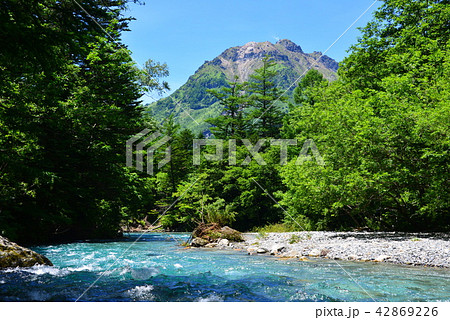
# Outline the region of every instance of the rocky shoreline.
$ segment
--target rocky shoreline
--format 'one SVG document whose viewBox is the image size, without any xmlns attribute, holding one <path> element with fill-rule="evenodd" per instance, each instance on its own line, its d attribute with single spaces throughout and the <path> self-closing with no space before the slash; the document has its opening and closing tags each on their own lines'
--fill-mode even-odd
<svg viewBox="0 0 450 320">
<path fill-rule="evenodd" d="M 450 268 L 450 234 L 425 234 L 373 232 L 330 232 L 315 231 L 309 232 L 271 233 L 264 234 L 248 233 L 243 234 L 244 242 L 219 242 L 215 245 L 209 245 L 209 247 L 236 249 L 245 251 L 249 254 L 273 255 L 282 258 L 289 258 L 306 260 L 310 257 L 318 257 L 327 259 L 361 261 L 383 262 L 404 265 Z"/>
</svg>

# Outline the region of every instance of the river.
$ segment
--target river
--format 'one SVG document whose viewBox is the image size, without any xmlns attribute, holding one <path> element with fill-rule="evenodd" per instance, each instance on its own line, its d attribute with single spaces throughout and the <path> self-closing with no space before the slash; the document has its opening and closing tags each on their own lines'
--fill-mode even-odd
<svg viewBox="0 0 450 320">
<path fill-rule="evenodd" d="M 364 262 L 335 261 L 323 259 L 313 259 L 308 261 L 280 260 L 273 257 L 249 255 L 243 252 L 230 250 L 187 249 L 178 244 L 188 238 L 189 234 L 171 233 L 152 233 L 148 234 L 129 234 L 122 240 L 94 242 L 83 242 L 33 247 L 32 249 L 47 256 L 54 263 L 53 267 L 45 266 L 0 270 L 0 301 L 283 301 L 450 301 L 450 270 L 402 266 Z"/>
</svg>

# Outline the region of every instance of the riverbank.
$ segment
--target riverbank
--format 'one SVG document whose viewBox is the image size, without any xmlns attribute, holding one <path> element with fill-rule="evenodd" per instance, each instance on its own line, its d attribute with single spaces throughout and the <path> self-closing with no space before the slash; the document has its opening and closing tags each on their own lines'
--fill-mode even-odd
<svg viewBox="0 0 450 320">
<path fill-rule="evenodd" d="M 268 233 L 264 234 L 249 233 L 243 234 L 245 242 L 231 243 L 227 246 L 222 245 L 217 247 L 238 249 L 245 251 L 249 254 L 274 255 L 281 258 L 293 258 L 305 260 L 311 257 L 319 257 L 327 259 L 363 261 L 382 262 L 405 265 L 450 268 L 450 234 L 425 234 L 373 232 L 330 232 L 315 231 L 309 232 Z"/>
</svg>

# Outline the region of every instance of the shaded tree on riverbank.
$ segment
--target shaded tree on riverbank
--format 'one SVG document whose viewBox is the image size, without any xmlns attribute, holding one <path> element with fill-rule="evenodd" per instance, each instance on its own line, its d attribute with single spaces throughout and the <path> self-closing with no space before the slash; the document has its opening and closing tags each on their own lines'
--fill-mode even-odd
<svg viewBox="0 0 450 320">
<path fill-rule="evenodd" d="M 120 44 L 120 34 L 127 29 L 129 19 L 121 15 L 128 1 L 91 1 L 80 7 L 74 1 L 5 1 L 1 3 L 0 104 L 0 231 L 12 239 L 23 242 L 32 242 L 116 236 L 121 219 L 142 210 L 152 202 L 145 178 L 124 168 L 124 140 L 143 129 L 144 123 L 138 100 L 142 94 L 142 89 L 138 83 L 142 78 L 140 71 L 135 67 L 128 50 Z"/>
</svg>

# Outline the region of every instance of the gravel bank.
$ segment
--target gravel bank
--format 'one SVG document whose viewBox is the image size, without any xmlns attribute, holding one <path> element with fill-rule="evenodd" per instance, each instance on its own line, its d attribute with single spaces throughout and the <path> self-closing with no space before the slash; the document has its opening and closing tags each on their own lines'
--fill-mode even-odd
<svg viewBox="0 0 450 320">
<path fill-rule="evenodd" d="M 320 257 L 330 259 L 383 262 L 407 265 L 450 268 L 450 234 L 379 233 L 365 232 L 325 232 L 315 231 L 309 232 L 269 233 L 262 235 L 248 233 L 244 235 L 245 242 L 231 244 L 235 248 L 244 250 L 251 254 L 269 254 L 281 257 L 305 259 L 309 257 Z"/>
</svg>

